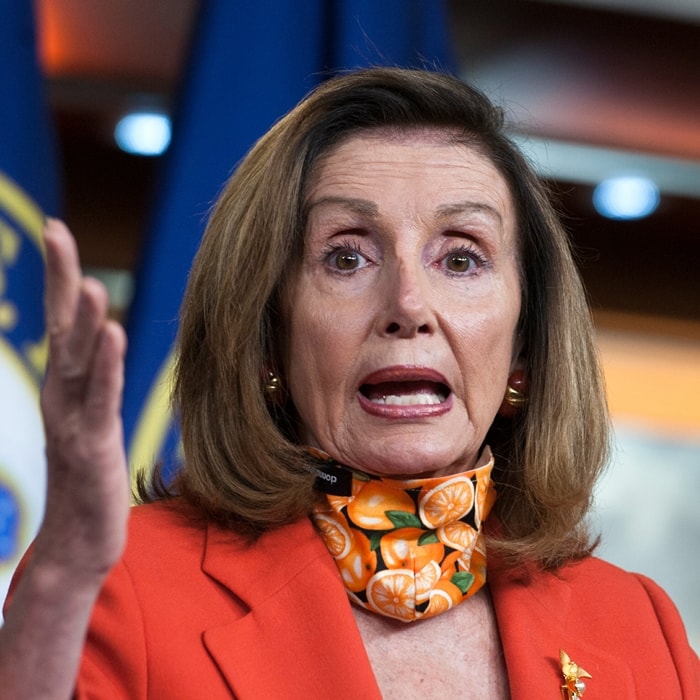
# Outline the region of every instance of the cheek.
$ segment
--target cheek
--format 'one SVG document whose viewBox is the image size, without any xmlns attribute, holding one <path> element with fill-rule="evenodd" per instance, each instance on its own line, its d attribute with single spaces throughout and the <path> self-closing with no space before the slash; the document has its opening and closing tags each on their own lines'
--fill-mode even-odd
<svg viewBox="0 0 700 700">
<path fill-rule="evenodd" d="M 341 331 L 342 324 L 336 314 L 329 314 L 319 307 L 309 304 L 291 313 L 290 323 L 290 340 L 288 350 L 287 369 L 290 392 L 293 400 L 298 409 L 313 404 L 322 404 L 333 397 L 333 389 L 338 387 L 348 372 L 349 345 L 345 336 Z"/>
<path fill-rule="evenodd" d="M 522 300 L 520 277 L 518 266 L 514 264 L 502 281 L 500 291 L 496 296 L 494 305 L 488 321 L 492 344 L 502 362 L 507 363 L 507 370 L 509 374 L 520 353 L 520 341 L 517 333 L 520 319 Z"/>
<path fill-rule="evenodd" d="M 340 330 L 338 318 L 314 312 L 294 315 L 290 327 L 290 338 L 287 377 L 290 398 L 296 408 L 300 421 L 300 439 L 310 444 L 323 445 L 322 436 L 333 434 L 334 428 L 342 423 L 346 405 L 346 400 L 349 393 L 348 380 L 352 375 L 352 363 L 358 352 L 352 350 L 352 345 Z"/>
<path fill-rule="evenodd" d="M 502 385 L 510 372 L 517 355 L 516 331 L 519 315 L 519 305 L 517 301 L 510 306 L 498 304 L 489 309 L 466 310 L 452 319 L 450 325 L 456 335 L 454 342 L 458 349 L 458 363 L 469 394 L 474 394 L 479 386 L 484 393 L 499 393 Z"/>
<path fill-rule="evenodd" d="M 331 285 L 323 286 L 314 276 L 302 279 L 289 307 L 289 340 L 286 366 L 292 369 L 296 367 L 306 375 L 308 381 L 326 386 L 325 382 L 339 383 L 344 380 L 366 337 L 372 314 L 370 302 L 365 295 L 359 294 L 340 296 Z"/>
</svg>

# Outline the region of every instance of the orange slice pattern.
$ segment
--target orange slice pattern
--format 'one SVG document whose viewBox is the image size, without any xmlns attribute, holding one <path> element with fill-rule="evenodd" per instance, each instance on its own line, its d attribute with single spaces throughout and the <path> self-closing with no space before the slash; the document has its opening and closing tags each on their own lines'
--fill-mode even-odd
<svg viewBox="0 0 700 700">
<path fill-rule="evenodd" d="M 424 530 L 417 528 L 402 528 L 385 533 L 381 538 L 380 547 L 383 561 L 389 569 L 406 568 L 419 572 L 429 561 L 434 560 L 440 561 L 444 555 L 444 545 L 439 542 L 431 542 L 424 544 L 419 543 L 420 538 L 425 534 Z"/>
<path fill-rule="evenodd" d="M 436 533 L 439 540 L 445 545 L 457 550 L 463 551 L 474 546 L 478 535 L 477 531 L 464 522 L 459 520 L 447 523 L 437 529 Z"/>
<path fill-rule="evenodd" d="M 461 475 L 398 482 L 352 472 L 352 485 L 345 485 L 346 495 L 327 494 L 327 504 L 315 510 L 314 517 L 318 531 L 335 559 L 341 577 L 352 602 L 391 618 L 408 621 L 432 616 L 449 609 L 471 596 L 482 587 L 486 579 L 486 559 L 484 538 L 479 526 L 490 510 L 496 495 L 490 476 L 493 460 Z"/>
<path fill-rule="evenodd" d="M 379 612 L 387 616 L 404 621 L 411 621 L 415 616 L 415 586 L 413 572 L 408 570 L 384 570 L 375 574 L 369 582 L 366 592 L 369 606 Z"/>
<path fill-rule="evenodd" d="M 463 600 L 463 594 L 459 588 L 448 580 L 442 579 L 435 586 L 430 593 L 429 598 L 429 605 L 424 614 L 425 617 L 433 616 L 450 609 Z"/>
<path fill-rule="evenodd" d="M 370 579 L 377 569 L 377 553 L 372 551 L 369 538 L 360 531 L 355 531 L 352 545 L 348 554 L 344 557 L 336 560 L 339 571 L 347 589 L 353 592 L 361 592 L 366 588 Z"/>
<path fill-rule="evenodd" d="M 326 513 L 317 513 L 315 516 L 315 522 L 330 553 L 336 559 L 342 559 L 350 552 L 351 540 L 348 530 L 347 522 L 342 523 L 339 516 L 332 512 Z"/>
<path fill-rule="evenodd" d="M 418 572 L 415 577 L 416 602 L 421 603 L 427 600 L 435 586 L 440 579 L 442 573 L 440 566 L 437 561 L 432 560 L 426 563 Z"/>
<path fill-rule="evenodd" d="M 476 487 L 475 520 L 477 527 L 486 519 L 496 499 L 496 491 L 491 480 L 478 480 Z"/>
<path fill-rule="evenodd" d="M 359 493 L 347 506 L 347 516 L 359 527 L 370 530 L 388 530 L 394 528 L 393 524 L 386 512 L 403 511 L 409 513 L 415 513 L 415 504 L 406 492 L 389 487 L 382 480 L 373 480 L 366 483 Z"/>
<path fill-rule="evenodd" d="M 472 481 L 465 476 L 456 477 L 425 492 L 419 499 L 419 515 L 422 522 L 430 528 L 437 528 L 451 521 L 458 520 L 468 513 L 474 503 L 474 487 Z"/>
</svg>

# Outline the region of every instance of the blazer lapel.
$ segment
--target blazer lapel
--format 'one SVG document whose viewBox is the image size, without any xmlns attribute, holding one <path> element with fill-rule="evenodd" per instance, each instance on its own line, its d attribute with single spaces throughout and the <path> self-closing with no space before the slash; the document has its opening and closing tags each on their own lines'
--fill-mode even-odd
<svg viewBox="0 0 700 700">
<path fill-rule="evenodd" d="M 336 566 L 307 519 L 267 534 L 251 545 L 213 526 L 208 527 L 202 570 L 226 588 L 232 610 L 244 610 L 237 619 L 204 631 L 204 644 L 236 698 L 250 700 L 266 697 L 283 697 L 291 700 L 314 697 L 331 697 L 335 700 L 382 700 Z M 572 583 L 574 565 L 557 574 L 529 570 L 512 573 L 499 568 L 490 572 L 489 582 L 507 666 L 512 700 L 527 700 L 531 698 L 561 700 L 562 677 L 559 650 L 564 649 L 572 659 L 591 674 L 584 700 L 635 697 L 635 685 L 629 664 L 605 646 L 605 639 L 593 638 L 605 627 L 570 604 L 577 588 Z"/>
<path fill-rule="evenodd" d="M 344 698 L 381 698 L 371 667 L 353 617 L 348 599 L 333 561 L 307 519 L 265 535 L 251 546 L 232 540 L 231 534 L 209 526 L 202 570 L 229 589 L 248 611 L 234 622 L 205 630 L 204 643 L 236 697 L 242 700 L 272 697 L 297 698 L 323 697 Z"/>
<path fill-rule="evenodd" d="M 558 650 L 562 649 L 591 675 L 592 679 L 583 679 L 586 684 L 585 700 L 634 697 L 636 691 L 631 669 L 626 662 L 605 648 L 605 639 L 595 640 L 590 637 L 604 628 L 599 621 L 588 623 L 585 617 L 571 615 L 571 596 L 575 595 L 566 572 L 557 574 L 527 570 L 514 574 L 500 570 L 491 574 L 489 582 L 508 671 L 512 700 L 525 700 L 531 698 L 561 700 L 562 673 Z"/>
</svg>

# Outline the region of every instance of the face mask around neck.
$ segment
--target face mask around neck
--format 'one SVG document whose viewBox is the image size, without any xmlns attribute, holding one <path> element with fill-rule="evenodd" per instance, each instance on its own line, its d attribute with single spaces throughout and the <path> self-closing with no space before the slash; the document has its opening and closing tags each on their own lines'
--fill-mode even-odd
<svg viewBox="0 0 700 700">
<path fill-rule="evenodd" d="M 369 475 L 346 467 L 314 448 L 308 448 L 317 465 L 316 488 L 326 494 L 326 500 L 314 510 L 313 519 L 317 529 L 334 559 L 349 596 L 354 603 L 372 612 L 407 622 L 428 618 L 447 611 L 470 597 L 484 585 L 486 578 L 486 554 L 482 526 L 495 500 L 496 494 L 491 477 L 493 458 L 487 446 L 476 467 L 463 473 L 441 477 L 400 480 Z"/>
</svg>

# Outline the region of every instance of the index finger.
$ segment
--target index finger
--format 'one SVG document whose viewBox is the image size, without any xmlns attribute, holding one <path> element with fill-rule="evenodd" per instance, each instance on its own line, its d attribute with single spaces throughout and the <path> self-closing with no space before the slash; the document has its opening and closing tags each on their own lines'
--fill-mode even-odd
<svg viewBox="0 0 700 700">
<path fill-rule="evenodd" d="M 71 327 L 76 313 L 82 277 L 76 242 L 64 223 L 56 219 L 47 219 L 44 230 L 46 253 L 45 308 L 47 330 L 50 336 L 60 335 Z"/>
</svg>

